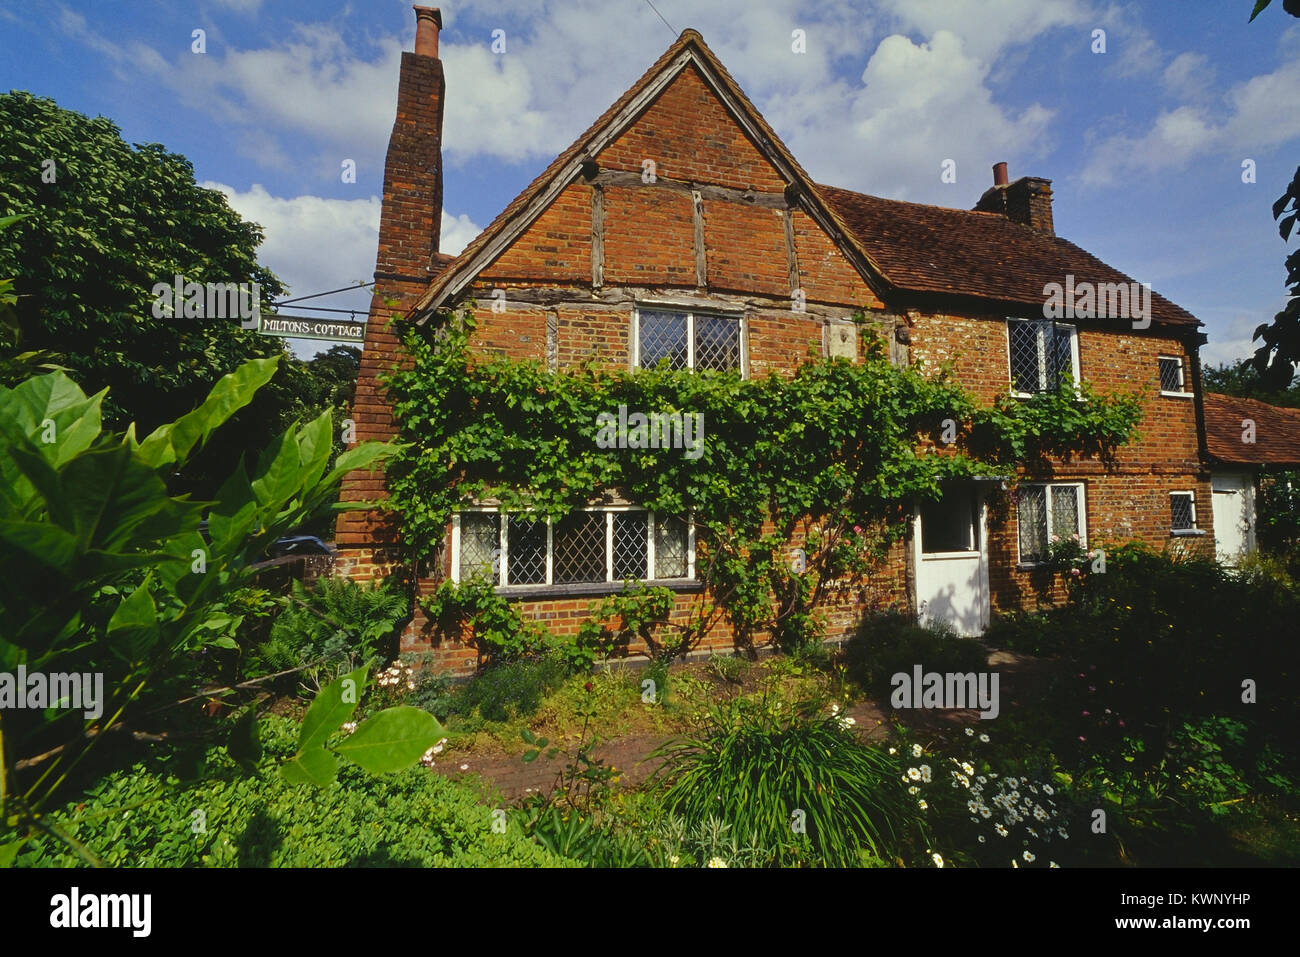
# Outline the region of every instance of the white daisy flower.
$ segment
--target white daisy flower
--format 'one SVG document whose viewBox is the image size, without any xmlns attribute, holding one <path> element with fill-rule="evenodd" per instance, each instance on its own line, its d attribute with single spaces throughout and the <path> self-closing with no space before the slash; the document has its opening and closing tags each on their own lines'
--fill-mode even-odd
<svg viewBox="0 0 1300 957">
<path fill-rule="evenodd" d="M 914 758 L 919 757 L 923 754 L 923 748 L 918 744 L 914 744 L 912 747 L 912 755 Z"/>
<path fill-rule="evenodd" d="M 1023 859 L 1027 862 L 1031 863 L 1037 858 L 1029 850 L 1025 850 L 1022 855 Z"/>
<path fill-rule="evenodd" d="M 921 772 L 916 768 L 909 768 L 907 772 L 907 778 L 914 781 L 921 779 Z"/>
<path fill-rule="evenodd" d="M 937 868 L 941 868 L 945 865 L 942 856 L 936 852 L 932 854 L 932 860 Z"/>
<path fill-rule="evenodd" d="M 979 740 L 983 743 L 988 743 L 990 739 L 986 733 L 979 734 Z"/>
</svg>

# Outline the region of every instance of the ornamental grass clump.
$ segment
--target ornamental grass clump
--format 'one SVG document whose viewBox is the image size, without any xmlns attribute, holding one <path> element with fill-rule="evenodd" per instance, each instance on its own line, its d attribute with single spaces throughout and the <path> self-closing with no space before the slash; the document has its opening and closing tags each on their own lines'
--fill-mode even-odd
<svg viewBox="0 0 1300 957">
<path fill-rule="evenodd" d="M 663 806 L 695 828 L 712 819 L 726 824 L 737 841 L 762 850 L 758 864 L 772 866 L 858 866 L 866 858 L 895 858 L 917 822 L 917 811 L 900 784 L 893 761 L 884 752 L 858 742 L 842 715 L 825 713 L 813 706 L 784 706 L 767 701 L 741 698 L 713 707 L 695 735 L 669 742 L 655 753 L 666 760 L 656 775 L 667 782 Z"/>
</svg>

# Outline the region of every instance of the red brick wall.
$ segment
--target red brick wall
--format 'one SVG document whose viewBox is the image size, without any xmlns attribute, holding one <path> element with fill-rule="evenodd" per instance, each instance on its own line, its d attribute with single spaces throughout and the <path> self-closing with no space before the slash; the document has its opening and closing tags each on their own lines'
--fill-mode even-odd
<svg viewBox="0 0 1300 957">
<path fill-rule="evenodd" d="M 592 267 L 591 237 L 592 217 L 592 187 L 580 184 L 572 184 L 564 189 L 555 200 L 517 240 L 480 274 L 486 280 L 537 280 L 559 282 L 573 281 L 590 283 Z"/>
<path fill-rule="evenodd" d="M 1190 383 L 1190 357 L 1181 340 L 1155 330 L 1139 333 L 1088 328 L 1085 321 L 1078 322 L 1080 380 L 1101 393 L 1146 391 L 1138 440 L 1118 450 L 1113 471 L 1109 472 L 1097 461 L 1053 462 L 1049 474 L 1028 476 L 1036 480 L 1084 481 L 1086 529 L 1090 545 L 1139 539 L 1157 548 L 1213 549 L 1210 481 L 1199 460 L 1194 404 L 1190 398 L 1160 396 L 1157 355 L 1181 356 Z M 909 315 L 912 330 L 912 356 L 928 371 L 936 371 L 942 362 L 950 360 L 960 383 L 985 404 L 1010 390 L 1006 319 L 993 316 Z M 1013 505 L 990 528 L 990 585 L 995 609 L 1031 608 L 1064 597 L 1060 583 L 1044 572 L 1018 568 L 1018 523 Z M 1171 536 L 1170 491 L 1195 491 L 1198 525 L 1207 535 L 1189 538 Z"/>
<path fill-rule="evenodd" d="M 799 209 L 792 212 L 801 288 L 810 302 L 828 303 L 868 309 L 878 309 L 882 306 L 865 281 L 834 243 L 808 215 Z"/>
<path fill-rule="evenodd" d="M 770 192 L 781 191 L 785 185 L 775 170 L 734 121 L 694 68 L 690 66 L 676 78 L 645 111 L 634 124 L 596 157 L 601 168 L 641 172 L 643 159 L 654 160 L 658 177 Z"/>
<path fill-rule="evenodd" d="M 696 286 L 693 205 L 690 194 L 682 191 L 646 186 L 642 187 L 615 187 L 604 190 L 604 245 L 605 255 L 604 278 L 607 284 Z"/>
<path fill-rule="evenodd" d="M 719 201 L 704 201 L 703 206 L 704 216 L 708 283 L 711 289 L 764 293 L 789 300 L 791 294 L 783 214 L 778 210 Z"/>
</svg>

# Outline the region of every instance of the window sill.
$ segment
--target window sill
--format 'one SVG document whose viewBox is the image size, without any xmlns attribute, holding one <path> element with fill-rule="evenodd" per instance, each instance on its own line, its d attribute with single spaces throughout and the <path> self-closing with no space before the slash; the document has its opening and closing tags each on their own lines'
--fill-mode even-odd
<svg viewBox="0 0 1300 957">
<path fill-rule="evenodd" d="M 1176 392 L 1161 390 L 1159 394 L 1162 397 L 1181 398 L 1185 398 L 1189 399 L 1194 398 L 1194 394 L 1187 392 Z"/>
<path fill-rule="evenodd" d="M 621 582 L 497 586 L 494 590 L 496 594 L 511 599 L 544 599 L 577 596 L 600 596 L 624 593 L 627 583 Z M 638 582 L 647 588 L 664 587 L 676 592 L 698 592 L 703 590 L 703 582 L 691 579 L 658 579 Z"/>
<path fill-rule="evenodd" d="M 1199 529 L 1178 529 L 1170 531 L 1171 537 L 1194 537 L 1205 536 L 1208 530 Z"/>
<path fill-rule="evenodd" d="M 1040 392 L 1027 393 L 1012 391 L 1009 393 L 1012 398 L 1019 399 L 1030 399 L 1040 395 L 1051 395 L 1056 394 L 1051 390 L 1044 390 Z M 1075 401 L 1080 402 L 1084 401 L 1084 397 L 1081 391 L 1076 390 L 1074 397 Z"/>
</svg>

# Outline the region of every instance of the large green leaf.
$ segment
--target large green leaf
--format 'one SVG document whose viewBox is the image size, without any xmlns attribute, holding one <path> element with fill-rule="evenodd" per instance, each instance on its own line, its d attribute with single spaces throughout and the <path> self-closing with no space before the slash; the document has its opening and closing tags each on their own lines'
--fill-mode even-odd
<svg viewBox="0 0 1300 957">
<path fill-rule="evenodd" d="M 301 485 L 305 488 L 310 488 L 316 485 L 323 475 L 333 447 L 332 438 L 332 419 L 329 412 L 325 412 L 300 430 L 298 436 L 299 454 L 302 467 Z"/>
<path fill-rule="evenodd" d="M 322 747 L 328 738 L 348 720 L 355 710 L 364 688 L 368 665 L 364 665 L 354 671 L 333 681 L 318 693 L 303 720 L 300 731 L 299 748 L 303 752 Z"/>
<path fill-rule="evenodd" d="M 160 636 L 157 608 L 149 589 L 149 579 L 140 586 L 118 605 L 107 627 L 107 634 L 116 644 L 120 642 L 128 660 L 138 660 L 158 642 Z"/>
<path fill-rule="evenodd" d="M 102 430 L 101 409 L 106 390 L 89 397 L 69 378 L 60 371 L 26 380 L 14 389 L 0 389 L 0 419 L 11 419 L 50 462 L 57 464 L 66 461 L 73 455 L 89 447 Z M 51 430 L 53 442 L 42 441 Z M 47 429 L 47 422 L 53 423 L 53 429 Z"/>
<path fill-rule="evenodd" d="M 278 437 L 259 459 L 256 476 L 250 484 L 260 505 L 278 507 L 288 500 L 302 485 L 302 476 L 300 454 L 297 438 L 297 428 L 296 423 Z"/>
<path fill-rule="evenodd" d="M 317 748 L 312 750 L 298 753 L 280 768 L 281 777 L 287 783 L 295 785 L 309 785 L 319 787 L 329 787 L 336 779 L 338 767 L 338 759 L 333 753 L 322 748 Z"/>
<path fill-rule="evenodd" d="M 364 770 L 373 774 L 389 773 L 414 765 L 426 751 L 444 737 L 443 728 L 432 714 L 419 708 L 408 706 L 397 706 L 379 712 L 361 724 L 352 734 L 333 748 L 337 753 L 359 765 Z"/>
<path fill-rule="evenodd" d="M 4 844 L 0 844 L 0 868 L 6 868 L 11 867 L 18 853 L 29 838 L 25 837 Z"/>
<path fill-rule="evenodd" d="M 231 373 L 218 380 L 203 403 L 197 408 L 174 422 L 161 426 L 148 436 L 139 447 L 140 459 L 154 467 L 183 462 L 193 449 L 207 440 L 214 430 L 251 401 L 256 391 L 268 382 L 275 373 L 280 357 L 250 360 Z"/>
</svg>

